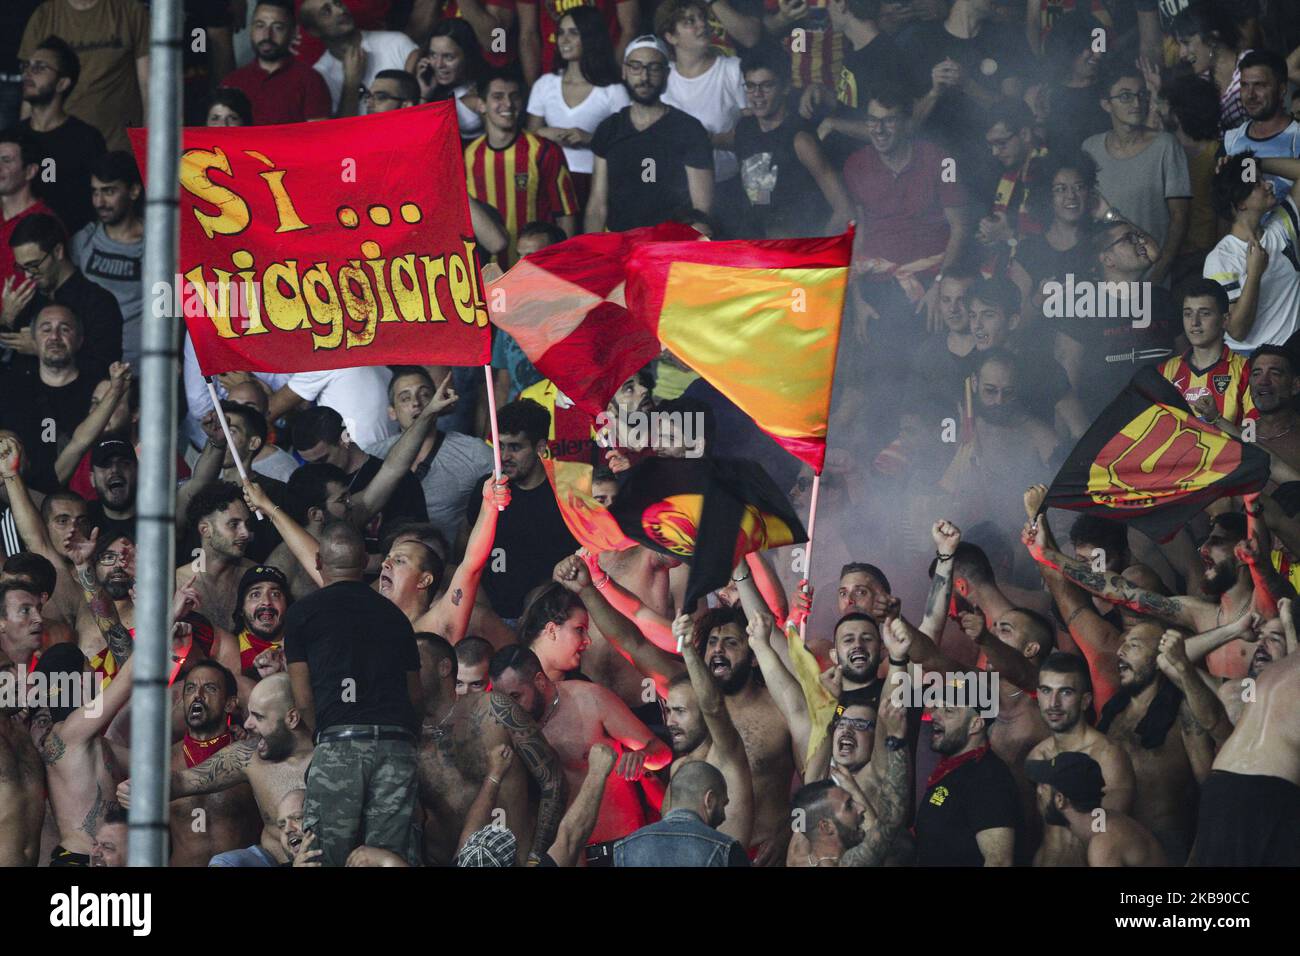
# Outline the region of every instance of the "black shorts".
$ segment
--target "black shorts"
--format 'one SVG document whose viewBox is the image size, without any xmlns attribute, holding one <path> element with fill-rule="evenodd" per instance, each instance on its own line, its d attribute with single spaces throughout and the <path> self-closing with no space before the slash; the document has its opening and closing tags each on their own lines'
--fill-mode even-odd
<svg viewBox="0 0 1300 956">
<path fill-rule="evenodd" d="M 70 852 L 60 845 L 51 850 L 50 861 L 50 867 L 89 867 L 91 863 L 89 854 Z"/>
<path fill-rule="evenodd" d="M 1202 785 L 1195 851 L 1190 866 L 1300 866 L 1300 787 L 1284 779 L 1262 775 L 1245 775 L 1224 771 L 1213 771 Z"/>
</svg>

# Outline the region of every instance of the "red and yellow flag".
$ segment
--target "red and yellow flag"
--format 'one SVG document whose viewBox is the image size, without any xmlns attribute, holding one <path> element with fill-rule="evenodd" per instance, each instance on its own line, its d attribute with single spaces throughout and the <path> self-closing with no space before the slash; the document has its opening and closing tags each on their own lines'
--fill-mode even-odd
<svg viewBox="0 0 1300 956">
<path fill-rule="evenodd" d="M 233 370 L 287 372 L 389 364 L 484 364 L 490 359 L 488 316 L 477 265 L 455 109 L 449 101 L 376 115 L 318 123 L 255 127 L 186 128 L 180 162 L 180 265 L 172 305 L 156 316 L 183 314 L 204 374 Z M 146 130 L 130 130 L 140 168 L 146 173 Z"/>
<path fill-rule="evenodd" d="M 853 240 L 853 229 L 840 236 L 814 239 L 708 242 L 656 242 L 637 247 L 627 263 L 626 301 L 632 318 L 725 395 L 791 453 L 820 473 L 823 468 L 832 383 Z"/>
</svg>

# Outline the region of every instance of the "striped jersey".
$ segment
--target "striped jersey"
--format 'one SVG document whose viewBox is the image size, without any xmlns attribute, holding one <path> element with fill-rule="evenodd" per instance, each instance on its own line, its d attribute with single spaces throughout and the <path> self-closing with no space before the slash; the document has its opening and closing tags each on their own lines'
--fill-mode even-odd
<svg viewBox="0 0 1300 956">
<path fill-rule="evenodd" d="M 829 0 L 808 0 L 806 15 L 794 23 L 781 43 L 791 57 L 793 86 L 801 89 L 812 84 L 821 84 L 835 91 L 838 87 L 843 67 L 845 41 L 842 33 L 831 29 L 829 14 Z M 776 13 L 780 10 L 778 0 L 765 0 L 764 7 L 766 13 Z"/>
<path fill-rule="evenodd" d="M 555 221 L 558 217 L 576 215 L 578 206 L 574 185 L 561 148 L 529 132 L 521 132 L 506 148 L 496 149 L 489 145 L 485 134 L 469 143 L 465 150 L 468 195 L 498 210 L 510 238 L 506 261 L 513 263 L 516 258 L 516 247 L 519 230 L 532 221 Z"/>
<path fill-rule="evenodd" d="M 1190 406 L 1199 397 L 1208 394 L 1213 396 L 1221 416 L 1238 427 L 1245 419 L 1258 417 L 1248 388 L 1249 370 L 1247 360 L 1224 345 L 1217 362 L 1205 370 L 1193 367 L 1191 350 L 1182 355 L 1169 358 L 1160 367 L 1161 375 L 1174 384 Z"/>
</svg>

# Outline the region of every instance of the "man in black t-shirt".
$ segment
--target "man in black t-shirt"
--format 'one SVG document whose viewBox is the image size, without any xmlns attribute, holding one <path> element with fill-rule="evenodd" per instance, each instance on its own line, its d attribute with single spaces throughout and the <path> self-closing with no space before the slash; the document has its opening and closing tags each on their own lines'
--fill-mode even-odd
<svg viewBox="0 0 1300 956">
<path fill-rule="evenodd" d="M 495 611 L 511 628 L 524 611 L 524 598 L 531 589 L 550 580 L 556 564 L 579 548 L 561 515 L 540 457 L 550 431 L 550 420 L 546 409 L 534 401 L 523 399 L 502 407 L 498 413 L 498 427 L 501 445 L 502 474 L 510 480 L 511 501 L 509 507 L 499 515 L 492 554 L 504 556 L 502 563 L 492 559 L 484 570 L 481 585 Z M 480 505 L 476 498 L 466 517 L 472 526 Z"/>
<path fill-rule="evenodd" d="M 306 781 L 303 828 L 314 833 L 324 866 L 341 866 L 359 844 L 388 850 L 409 861 L 413 859 L 412 820 L 416 804 L 416 737 L 423 708 L 419 657 L 413 628 L 399 608 L 363 583 L 367 555 L 361 534 L 347 521 L 334 521 L 323 529 L 318 556 L 324 587 L 294 604 L 285 615 L 285 653 L 295 702 L 308 725 L 316 730 L 316 747 Z"/>
<path fill-rule="evenodd" d="M 648 35 L 634 39 L 625 50 L 623 79 L 633 103 L 600 123 L 592 137 L 591 150 L 595 154 L 591 192 L 585 215 L 585 232 L 618 231 L 658 224 L 686 206 L 708 213 L 713 203 L 714 183 L 713 152 L 709 136 L 702 124 L 692 116 L 661 102 L 669 71 L 667 47 L 658 38 Z"/>
<path fill-rule="evenodd" d="M 988 729 L 993 718 L 972 707 L 946 706 L 930 709 L 930 748 L 943 757 L 930 775 L 915 818 L 917 864 L 921 866 L 1011 866 L 1025 851 L 1021 800 L 1011 769 L 988 747 Z"/>
<path fill-rule="evenodd" d="M 102 538 L 114 538 L 125 534 L 133 538 L 135 533 L 135 504 L 138 464 L 135 450 L 130 443 L 119 439 L 108 439 L 97 444 L 91 454 L 91 483 L 99 497 L 89 503 L 86 514 L 91 526 L 99 529 Z"/>
<path fill-rule="evenodd" d="M 43 172 L 36 180 L 37 192 L 56 213 L 70 235 L 95 218 L 90 191 L 90 170 L 107 150 L 103 136 L 95 127 L 64 111 L 64 104 L 80 77 L 80 62 L 74 50 L 60 37 L 50 36 L 31 53 L 22 81 L 23 100 L 31 109 L 30 116 L 20 124 L 32 137 L 42 158 Z"/>
</svg>

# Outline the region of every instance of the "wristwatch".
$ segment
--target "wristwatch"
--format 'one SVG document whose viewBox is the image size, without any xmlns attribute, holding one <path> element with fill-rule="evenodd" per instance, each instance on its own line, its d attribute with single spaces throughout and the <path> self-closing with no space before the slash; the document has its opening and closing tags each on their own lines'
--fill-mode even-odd
<svg viewBox="0 0 1300 956">
<path fill-rule="evenodd" d="M 888 751 L 897 751 L 906 747 L 906 741 L 903 737 L 887 736 L 885 739 L 885 744 Z"/>
</svg>

